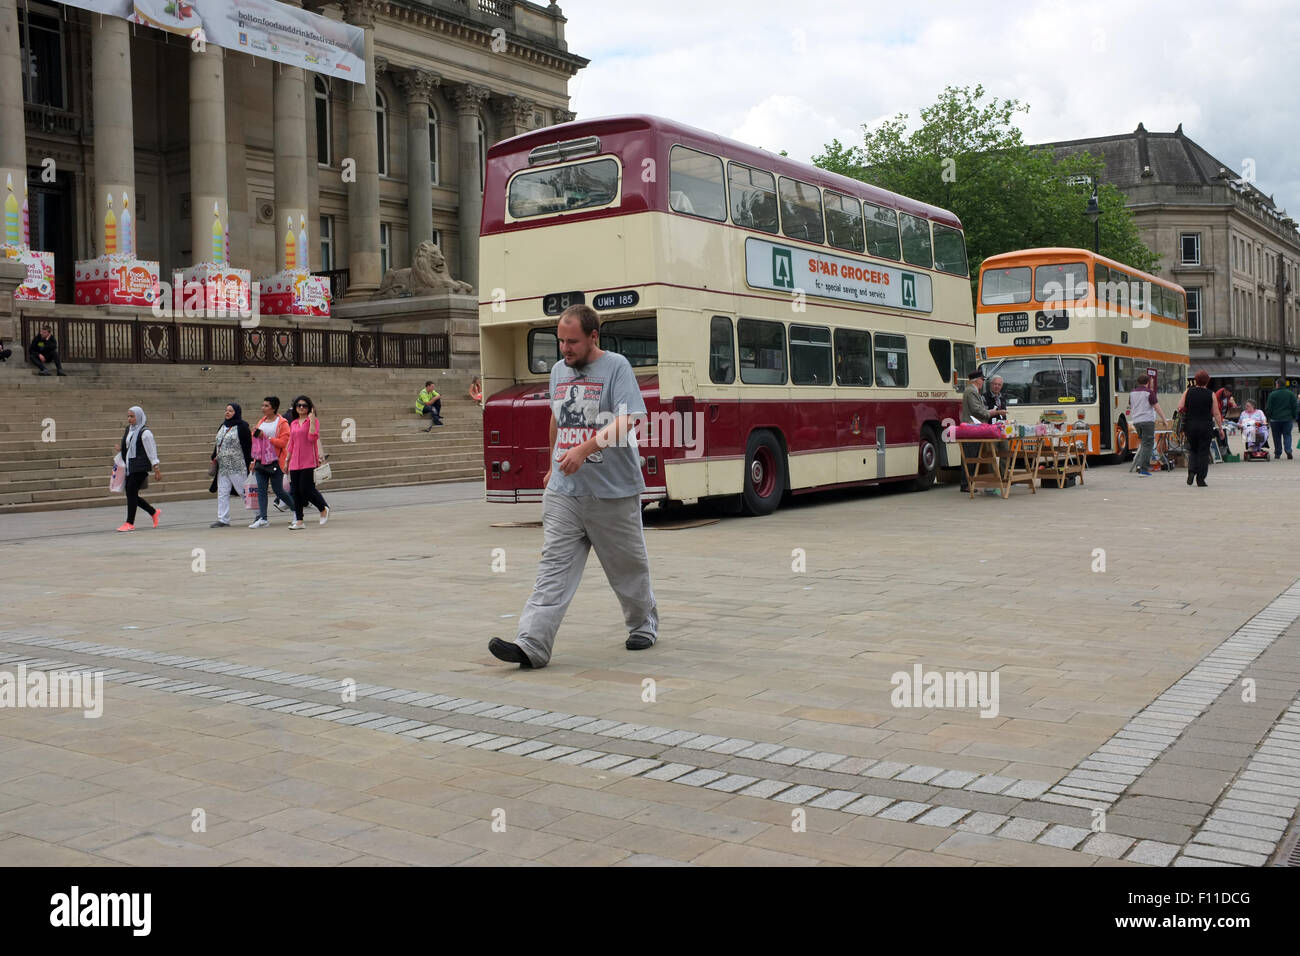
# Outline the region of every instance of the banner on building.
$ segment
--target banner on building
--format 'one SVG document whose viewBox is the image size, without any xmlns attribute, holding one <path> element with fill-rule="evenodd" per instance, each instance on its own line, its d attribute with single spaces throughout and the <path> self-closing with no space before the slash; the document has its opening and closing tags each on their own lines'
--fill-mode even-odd
<svg viewBox="0 0 1300 956">
<path fill-rule="evenodd" d="M 97 0 L 68 0 L 68 5 L 118 17 L 193 39 L 198 30 L 206 43 L 358 83 L 366 82 L 363 29 L 272 0 Z"/>
</svg>

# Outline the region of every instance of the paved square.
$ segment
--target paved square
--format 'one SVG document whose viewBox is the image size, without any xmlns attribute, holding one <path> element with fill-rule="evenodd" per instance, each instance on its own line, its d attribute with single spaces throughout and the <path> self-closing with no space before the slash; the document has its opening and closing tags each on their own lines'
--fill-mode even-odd
<svg viewBox="0 0 1300 956">
<path fill-rule="evenodd" d="M 1214 466 L 1207 489 L 1187 488 L 1179 474 L 1140 479 L 1119 466 L 1091 469 L 1082 488 L 970 500 L 947 486 L 922 494 L 880 491 L 800 499 L 766 519 L 727 518 L 704 527 L 646 530 L 662 624 L 660 644 L 642 653 L 624 650 L 619 609 L 594 556 L 561 631 L 551 667 L 521 672 L 486 653 L 489 637 L 510 638 L 536 569 L 541 530 L 491 524 L 537 519 L 539 508 L 488 506 L 477 483 L 341 492 L 329 527 L 209 530 L 212 502 L 168 503 L 162 528 L 115 536 L 117 508 L 6 516 L 0 534 L 4 581 L 0 674 L 68 669 L 104 672 L 102 717 L 71 708 L 6 707 L 0 711 L 0 864 L 540 864 L 568 865 L 849 863 L 1172 864 L 1176 858 L 1259 866 L 1282 842 L 1300 794 L 1300 627 L 1286 531 L 1273 521 L 1300 493 L 1300 467 L 1285 462 Z M 997 676 L 996 714 L 972 700 L 895 698 L 917 670 L 927 676 L 985 672 Z M 1252 543 L 1249 573 L 1215 568 L 1211 544 L 1227 534 Z"/>
</svg>

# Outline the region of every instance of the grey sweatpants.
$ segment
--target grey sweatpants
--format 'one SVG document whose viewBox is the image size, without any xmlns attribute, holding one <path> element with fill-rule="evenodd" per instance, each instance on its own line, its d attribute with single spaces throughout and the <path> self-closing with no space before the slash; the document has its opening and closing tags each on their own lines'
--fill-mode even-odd
<svg viewBox="0 0 1300 956">
<path fill-rule="evenodd" d="M 566 611 L 579 586 L 590 549 L 594 548 L 611 586 L 621 604 L 629 635 L 643 635 L 653 642 L 657 639 L 658 613 L 652 589 L 642 524 L 639 496 L 611 499 L 569 496 L 546 491 L 543 498 L 543 552 L 533 592 L 521 613 L 516 641 L 536 668 L 545 666 L 550 660 L 556 635 Z"/>
</svg>

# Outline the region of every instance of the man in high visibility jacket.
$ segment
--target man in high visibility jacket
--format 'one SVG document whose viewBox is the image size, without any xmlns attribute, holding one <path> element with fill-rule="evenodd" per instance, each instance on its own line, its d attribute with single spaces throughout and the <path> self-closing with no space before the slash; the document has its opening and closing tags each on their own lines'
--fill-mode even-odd
<svg viewBox="0 0 1300 956">
<path fill-rule="evenodd" d="M 421 415 L 428 414 L 432 417 L 432 423 L 426 431 L 431 431 L 432 427 L 445 424 L 441 418 L 441 400 L 438 392 L 433 388 L 434 382 L 427 381 L 423 389 L 418 394 L 415 405 L 416 412 Z"/>
</svg>

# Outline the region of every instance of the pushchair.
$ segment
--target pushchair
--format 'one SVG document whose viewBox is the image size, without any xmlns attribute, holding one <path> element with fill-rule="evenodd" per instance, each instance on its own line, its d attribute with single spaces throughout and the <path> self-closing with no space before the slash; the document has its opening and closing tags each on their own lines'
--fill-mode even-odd
<svg viewBox="0 0 1300 956">
<path fill-rule="evenodd" d="M 1267 423 L 1248 420 L 1243 424 L 1243 435 L 1244 445 L 1243 460 L 1248 461 L 1270 460 L 1268 447 L 1269 431 Z"/>
</svg>

